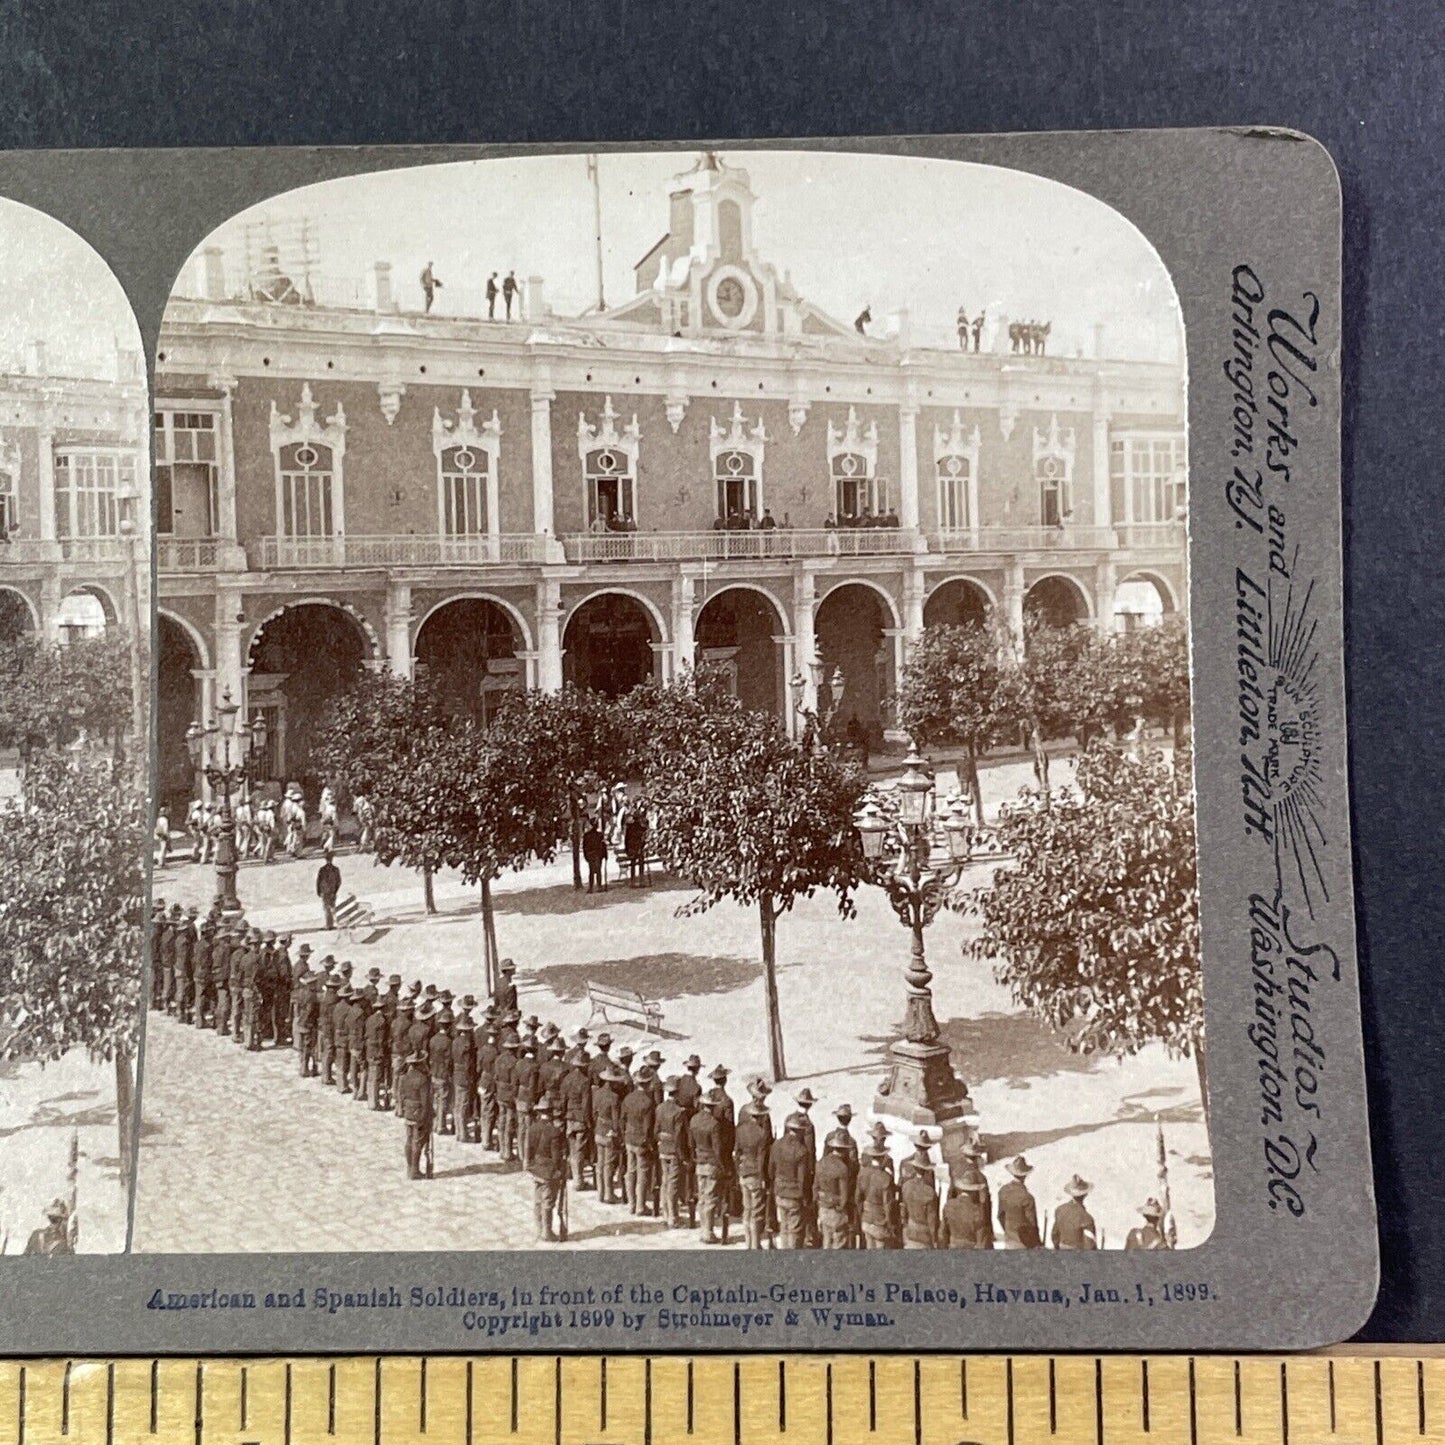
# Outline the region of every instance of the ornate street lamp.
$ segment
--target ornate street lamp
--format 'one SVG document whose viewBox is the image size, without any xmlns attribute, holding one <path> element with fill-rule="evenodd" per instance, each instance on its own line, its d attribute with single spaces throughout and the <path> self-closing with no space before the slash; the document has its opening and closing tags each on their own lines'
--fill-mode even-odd
<svg viewBox="0 0 1445 1445">
<path fill-rule="evenodd" d="M 935 785 L 927 764 L 914 747 L 890 799 L 866 799 L 854 818 L 864 855 L 872 867 L 874 882 L 884 889 L 898 918 L 911 932 L 912 948 L 906 976 L 907 997 L 901 1037 L 889 1049 L 889 1070 L 873 1102 L 873 1113 L 899 1119 L 912 1126 L 935 1126 L 944 1130 L 946 1156 L 951 1145 L 949 1125 L 966 1127 L 974 1108 L 965 1082 L 953 1072 L 948 1046 L 941 1042 L 931 994 L 932 975 L 926 963 L 924 935 L 971 856 L 973 829 L 962 797 L 949 797 L 935 823 Z"/>
<path fill-rule="evenodd" d="M 207 726 L 194 720 L 186 731 L 187 748 L 193 765 L 203 773 L 210 786 L 221 793 L 221 824 L 216 849 L 217 901 L 223 916 L 235 916 L 242 911 L 236 888 L 238 865 L 235 843 L 235 822 L 231 804 L 232 790 L 248 784 L 252 758 L 265 747 L 266 731 L 264 719 L 258 711 L 254 723 L 239 721 L 240 708 L 227 689 L 217 710 L 217 718 Z M 235 745 L 235 762 L 232 758 L 233 741 Z"/>
</svg>

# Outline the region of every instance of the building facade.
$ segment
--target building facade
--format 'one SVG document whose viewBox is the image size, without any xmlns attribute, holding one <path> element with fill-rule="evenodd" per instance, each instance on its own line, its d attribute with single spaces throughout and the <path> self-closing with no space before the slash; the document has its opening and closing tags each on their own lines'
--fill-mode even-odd
<svg viewBox="0 0 1445 1445">
<path fill-rule="evenodd" d="M 172 298 L 158 347 L 155 414 L 163 795 L 189 791 L 183 727 L 227 693 L 269 721 L 263 776 L 315 784 L 306 745 L 328 697 L 355 667 L 431 668 L 460 704 L 484 714 L 509 686 L 588 686 L 614 693 L 705 661 L 724 667 L 742 698 L 795 724 L 791 679 L 800 674 L 808 701 L 838 680 L 837 717 L 886 731 L 889 701 L 909 642 L 929 623 L 997 615 L 1021 633 L 1027 611 L 1111 628 L 1129 624 L 1142 582 L 1152 616 L 1186 606 L 1184 376 L 1175 365 L 1017 354 L 1009 348 L 1006 317 L 992 320 L 993 349 L 951 351 L 911 346 L 906 322 L 876 338 L 813 307 L 753 245 L 749 175 L 708 155 L 674 182 L 667 233 L 636 266 L 636 297 L 606 314 L 564 319 L 547 309 L 542 278 L 526 278 L 511 320 L 422 313 L 399 305 L 388 264 L 377 263 L 367 299 L 334 304 L 270 273 L 260 287 L 217 247 L 201 254 L 191 294 Z"/>
<path fill-rule="evenodd" d="M 66 375 L 52 370 L 43 341 L 30 344 L 25 366 L 0 373 L 0 642 L 32 634 L 58 641 L 115 627 L 130 633 L 149 612 L 149 517 L 146 440 L 148 397 L 140 355 L 118 350 L 112 377 Z"/>
</svg>

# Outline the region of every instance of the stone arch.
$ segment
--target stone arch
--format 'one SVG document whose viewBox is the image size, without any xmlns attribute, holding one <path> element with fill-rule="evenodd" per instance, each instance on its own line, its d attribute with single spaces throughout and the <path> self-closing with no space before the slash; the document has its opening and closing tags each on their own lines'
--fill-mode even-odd
<svg viewBox="0 0 1445 1445">
<path fill-rule="evenodd" d="M 493 595 L 465 593 L 448 597 L 428 610 L 417 628 L 411 652 L 416 670 L 433 681 L 449 713 L 488 723 L 508 693 L 527 685 L 526 665 L 521 653 L 529 650 L 526 627 L 517 610 Z"/>
<path fill-rule="evenodd" d="M 629 588 L 598 588 L 569 610 L 562 635 L 565 680 L 584 690 L 594 690 L 615 698 L 650 680 L 661 680 L 660 651 L 666 637 L 661 612 L 649 598 Z"/>
<path fill-rule="evenodd" d="M 1026 616 L 1037 617 L 1053 626 L 1063 627 L 1090 620 L 1093 614 L 1092 600 L 1087 589 L 1075 578 L 1065 573 L 1050 573 L 1034 579 L 1026 591 L 1023 604 Z"/>
<path fill-rule="evenodd" d="M 887 593 L 875 585 L 858 579 L 833 586 L 818 604 L 814 630 L 825 679 L 820 691 L 820 710 L 832 709 L 832 727 L 838 731 L 860 728 L 875 742 L 890 724 L 890 700 L 897 687 L 895 637 L 898 633 L 897 614 Z M 833 696 L 831 678 L 839 671 L 842 675 L 841 694 Z"/>
<path fill-rule="evenodd" d="M 40 627 L 39 613 L 31 599 L 19 588 L 8 586 L 0 586 L 0 643 L 9 643 L 17 641 L 23 637 L 37 635 Z"/>
<path fill-rule="evenodd" d="M 526 617 L 520 608 L 497 593 L 475 590 L 469 590 L 448 595 L 428 608 L 414 628 L 412 639 L 414 655 L 416 641 L 420 638 L 421 630 L 432 617 L 443 608 L 458 601 L 473 600 L 491 603 L 508 613 L 520 636 L 522 651 L 532 651 L 534 647 L 532 632 Z"/>
<path fill-rule="evenodd" d="M 174 831 L 181 831 L 190 800 L 197 795 L 197 777 L 188 753 L 186 735 L 191 722 L 202 721 L 203 690 L 195 673 L 207 670 L 208 663 L 202 635 L 186 620 L 164 609 L 158 609 L 155 633 L 155 661 L 157 680 L 155 731 L 158 754 L 158 771 L 155 786 L 156 805 L 165 810 Z"/>
<path fill-rule="evenodd" d="M 711 594 L 698 610 L 694 633 L 697 666 L 712 665 L 723 669 L 736 696 L 748 707 L 780 717 L 786 716 L 787 696 L 781 637 L 786 636 L 786 614 L 779 602 L 766 588 L 748 583 L 728 583 Z"/>
<path fill-rule="evenodd" d="M 992 591 L 986 584 L 973 577 L 951 577 L 941 581 L 929 591 L 925 600 L 923 615 L 925 626 L 952 625 L 984 625 L 990 615 L 997 615 L 997 600 Z"/>
<path fill-rule="evenodd" d="M 95 584 L 85 583 L 70 588 L 62 599 L 56 619 L 57 630 L 62 640 L 79 636 L 99 636 L 117 626 L 119 615 L 114 599 L 107 589 Z M 86 606 L 87 599 L 99 609 L 99 621 L 95 620 L 95 610 Z"/>
<path fill-rule="evenodd" d="M 863 587 L 875 593 L 882 603 L 889 619 L 888 626 L 900 627 L 902 623 L 898 605 L 890 592 L 880 584 L 866 577 L 840 578 L 823 594 L 818 603 L 819 608 L 833 594 L 846 587 Z"/>
<path fill-rule="evenodd" d="M 382 655 L 375 631 L 355 607 L 327 598 L 305 598 L 287 602 L 267 615 L 254 630 L 247 651 L 249 674 L 246 705 L 251 713 L 261 712 L 267 724 L 267 745 L 258 767 L 261 782 L 272 787 L 293 781 L 300 783 L 309 803 L 314 807 L 324 781 L 312 761 L 313 746 L 331 702 L 347 689 L 361 670 Z"/>
<path fill-rule="evenodd" d="M 1138 569 L 1130 572 L 1119 580 L 1118 588 L 1137 582 L 1151 584 L 1157 595 L 1164 614 L 1179 612 L 1180 608 L 1179 600 L 1174 587 L 1163 573 L 1147 569 Z"/>
<path fill-rule="evenodd" d="M 157 617 L 174 625 L 184 633 L 192 646 L 196 660 L 194 666 L 200 670 L 211 670 L 210 652 L 203 633 L 191 622 L 182 615 L 162 607 L 157 607 Z"/>
</svg>

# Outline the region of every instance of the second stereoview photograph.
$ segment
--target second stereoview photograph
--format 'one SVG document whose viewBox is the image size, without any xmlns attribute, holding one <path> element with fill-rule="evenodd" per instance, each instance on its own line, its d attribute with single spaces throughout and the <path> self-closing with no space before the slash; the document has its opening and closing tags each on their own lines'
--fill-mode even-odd
<svg viewBox="0 0 1445 1445">
<path fill-rule="evenodd" d="M 132 1245 L 144 1253 L 855 1248 L 1190 1249 L 1215 1223 L 1197 896 L 1188 631 L 1186 344 L 1174 284 L 1132 223 L 1084 191 L 1017 170 L 883 155 L 760 150 L 531 156 L 393 170 L 307 186 L 234 216 L 197 247 L 174 286 L 155 354 L 156 673 L 152 961 Z"/>
</svg>

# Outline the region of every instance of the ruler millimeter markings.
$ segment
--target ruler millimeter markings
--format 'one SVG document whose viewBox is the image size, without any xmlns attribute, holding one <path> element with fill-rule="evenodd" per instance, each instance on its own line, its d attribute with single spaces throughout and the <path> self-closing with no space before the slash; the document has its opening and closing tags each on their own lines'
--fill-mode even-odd
<svg viewBox="0 0 1445 1445">
<path fill-rule="evenodd" d="M 511 1355 L 245 1359 L 197 1358 L 0 1361 L 0 1445 L 783 1445 L 1336 1445 L 1445 1445 L 1445 1356 L 1344 1352 L 1324 1356 L 932 1355 L 599 1356 Z"/>
</svg>

